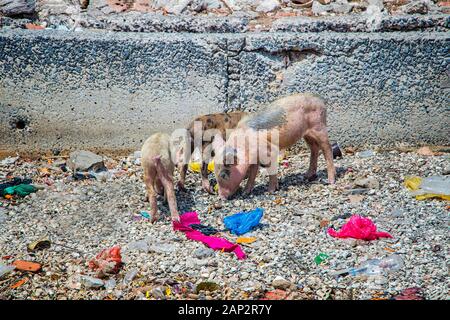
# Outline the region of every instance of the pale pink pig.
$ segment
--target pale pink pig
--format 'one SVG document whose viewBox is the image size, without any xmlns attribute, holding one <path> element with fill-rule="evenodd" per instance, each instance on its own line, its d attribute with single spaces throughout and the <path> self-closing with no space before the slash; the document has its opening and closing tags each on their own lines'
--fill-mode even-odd
<svg viewBox="0 0 450 320">
<path fill-rule="evenodd" d="M 277 161 L 279 150 L 287 148 L 296 143 L 299 139 L 304 138 L 311 151 L 309 168 L 305 176 L 310 180 L 316 177 L 318 157 L 321 149 L 323 153 L 327 164 L 328 180 L 330 184 L 335 184 L 335 169 L 326 124 L 326 109 L 324 101 L 318 96 L 307 93 L 303 94 L 296 94 L 279 99 L 270 104 L 265 110 L 249 116 L 242 119 L 235 130 L 228 137 L 226 141 L 214 138 L 214 147 L 217 151 L 215 157 L 215 173 L 218 184 L 220 198 L 227 199 L 237 191 L 242 180 L 249 177 L 244 191 L 245 195 L 251 192 L 254 186 L 257 173 L 260 166 L 268 168 L 269 180 L 269 192 L 275 191 L 278 187 L 277 171 L 278 165 Z"/>
</svg>

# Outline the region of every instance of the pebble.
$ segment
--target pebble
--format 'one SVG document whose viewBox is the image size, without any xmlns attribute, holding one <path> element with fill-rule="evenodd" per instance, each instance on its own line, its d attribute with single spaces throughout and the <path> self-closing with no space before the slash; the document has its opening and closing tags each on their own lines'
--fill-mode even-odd
<svg viewBox="0 0 450 320">
<path fill-rule="evenodd" d="M 276 289 L 286 289 L 290 287 L 291 285 L 291 283 L 282 277 L 281 276 L 277 276 L 272 282 L 272 286 Z"/>
</svg>

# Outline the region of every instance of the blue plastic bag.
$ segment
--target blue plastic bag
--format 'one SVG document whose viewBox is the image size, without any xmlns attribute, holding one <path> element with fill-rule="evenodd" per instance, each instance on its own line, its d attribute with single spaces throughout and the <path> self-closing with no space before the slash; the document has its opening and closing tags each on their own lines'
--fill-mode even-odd
<svg viewBox="0 0 450 320">
<path fill-rule="evenodd" d="M 247 233 L 259 224 L 261 219 L 263 215 L 263 209 L 259 208 L 255 208 L 257 209 L 247 212 L 240 212 L 224 218 L 224 223 L 227 229 L 232 233 L 237 235 L 241 235 Z"/>
</svg>

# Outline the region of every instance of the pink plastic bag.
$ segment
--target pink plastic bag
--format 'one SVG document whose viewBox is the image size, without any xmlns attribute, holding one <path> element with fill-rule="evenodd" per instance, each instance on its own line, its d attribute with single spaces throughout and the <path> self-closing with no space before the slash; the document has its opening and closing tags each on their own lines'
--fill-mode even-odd
<svg viewBox="0 0 450 320">
<path fill-rule="evenodd" d="M 375 240 L 379 238 L 392 238 L 391 234 L 384 232 L 377 232 L 377 227 L 369 218 L 365 218 L 357 215 L 355 215 L 350 218 L 348 222 L 344 224 L 339 232 L 338 232 L 331 228 L 328 229 L 328 234 L 333 237 L 344 238 L 352 238 L 366 240 Z"/>
<path fill-rule="evenodd" d="M 246 257 L 245 253 L 242 250 L 239 245 L 232 243 L 225 239 L 211 236 L 207 236 L 200 232 L 190 227 L 191 224 L 200 224 L 200 220 L 199 220 L 196 212 L 186 212 L 180 216 L 180 222 L 173 221 L 173 229 L 178 230 L 184 232 L 187 238 L 192 240 L 199 241 L 204 243 L 211 248 L 215 250 L 222 250 L 228 252 L 234 252 L 238 259 L 245 259 Z"/>
</svg>

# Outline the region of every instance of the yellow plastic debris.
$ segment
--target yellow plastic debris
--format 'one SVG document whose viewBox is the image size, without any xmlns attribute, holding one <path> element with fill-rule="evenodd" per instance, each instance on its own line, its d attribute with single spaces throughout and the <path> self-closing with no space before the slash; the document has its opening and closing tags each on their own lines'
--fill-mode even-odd
<svg viewBox="0 0 450 320">
<path fill-rule="evenodd" d="M 411 177 L 406 177 L 405 180 L 405 185 L 407 189 L 413 192 L 419 191 L 420 193 L 420 187 L 422 183 L 423 179 L 419 177 L 415 176 Z M 417 200 L 422 200 L 434 198 L 437 198 L 449 201 L 450 199 L 450 194 L 445 194 L 427 193 L 424 193 L 420 194 L 415 194 L 416 201 Z"/>
<path fill-rule="evenodd" d="M 192 172 L 200 173 L 201 171 L 201 163 L 199 162 L 190 162 L 189 165 L 189 170 Z M 214 161 L 211 161 L 208 165 L 208 172 L 210 173 L 214 172 Z"/>
<path fill-rule="evenodd" d="M 170 296 L 172 292 L 171 291 L 170 287 L 168 287 L 170 286 L 166 287 L 166 293 L 165 291 L 166 296 Z"/>
<path fill-rule="evenodd" d="M 420 185 L 422 182 L 422 178 L 415 176 L 411 177 L 406 177 L 405 180 L 405 186 L 411 191 L 415 191 L 419 189 Z"/>
<path fill-rule="evenodd" d="M 236 243 L 240 244 L 243 243 L 252 243 L 256 241 L 257 239 L 253 237 L 238 237 L 236 241 Z"/>
<path fill-rule="evenodd" d="M 217 183 L 214 187 L 214 191 L 217 192 L 218 192 L 218 185 Z"/>
</svg>

